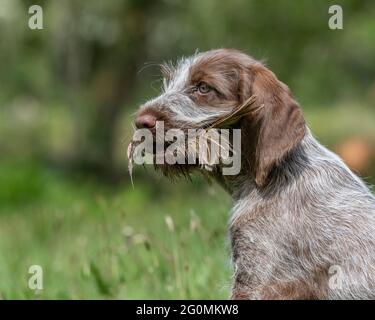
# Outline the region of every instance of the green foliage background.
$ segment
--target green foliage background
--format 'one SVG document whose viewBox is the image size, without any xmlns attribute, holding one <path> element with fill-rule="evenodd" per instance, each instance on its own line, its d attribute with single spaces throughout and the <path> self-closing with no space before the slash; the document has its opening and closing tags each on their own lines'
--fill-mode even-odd
<svg viewBox="0 0 375 320">
<path fill-rule="evenodd" d="M 244 50 L 258 59 L 263 59 L 282 81 L 289 85 L 302 106 L 311 129 L 323 143 L 333 148 L 339 143 L 353 137 L 361 137 L 375 146 L 375 2 L 369 1 L 216 0 L 128 0 L 40 1 L 0 0 L 0 297 L 5 299 L 152 298 L 225 298 L 229 295 L 231 275 L 226 227 L 231 200 L 219 187 L 208 185 L 197 177 L 191 182 L 182 181 L 174 184 L 154 174 L 151 168 L 145 170 L 136 168 L 134 189 L 130 184 L 126 169 L 126 146 L 132 133 L 132 116 L 138 105 L 158 92 L 160 83 L 157 63 L 217 47 L 232 47 Z M 44 289 L 37 293 L 27 287 L 28 269 L 33 264 L 42 265 L 44 272 Z M 328 6 L 340 3 L 344 12 L 344 30 L 328 29 Z M 28 29 L 28 7 L 33 4 L 41 4 L 44 14 L 44 30 Z M 361 173 L 370 183 L 374 182 L 375 164 L 373 159 L 372 165 Z"/>
</svg>

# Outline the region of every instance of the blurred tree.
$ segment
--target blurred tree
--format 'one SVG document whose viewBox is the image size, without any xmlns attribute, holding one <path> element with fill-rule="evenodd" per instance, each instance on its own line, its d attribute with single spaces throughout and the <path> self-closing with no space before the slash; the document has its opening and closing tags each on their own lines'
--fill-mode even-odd
<svg viewBox="0 0 375 320">
<path fill-rule="evenodd" d="M 77 1 L 72 1 L 57 5 L 67 12 L 59 22 L 59 26 L 64 25 L 68 28 L 58 28 L 58 41 L 55 52 L 57 73 L 70 93 L 70 104 L 78 114 L 77 131 L 77 141 L 80 145 L 75 155 L 74 165 L 80 169 L 108 175 L 114 170 L 113 159 L 113 149 L 115 129 L 125 102 L 130 103 L 137 85 L 137 72 L 147 58 L 147 38 L 150 32 L 147 20 L 154 10 L 161 7 L 160 1 L 135 0 L 117 1 L 105 4 L 97 2 L 95 6 Z M 83 107 L 81 103 L 91 104 L 88 110 Z M 55 9 L 56 12 L 64 12 L 59 10 Z"/>
</svg>

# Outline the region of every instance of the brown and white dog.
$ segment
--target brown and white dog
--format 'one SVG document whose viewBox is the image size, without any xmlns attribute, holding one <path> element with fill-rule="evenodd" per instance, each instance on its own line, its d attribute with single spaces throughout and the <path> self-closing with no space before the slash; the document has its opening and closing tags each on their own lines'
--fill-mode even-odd
<svg viewBox="0 0 375 320">
<path fill-rule="evenodd" d="M 231 194 L 234 203 L 229 226 L 235 275 L 232 295 L 232 299 L 358 299 L 375 298 L 375 199 L 365 184 L 347 168 L 340 158 L 317 142 L 305 124 L 302 112 L 287 86 L 278 80 L 274 74 L 261 63 L 240 51 L 228 49 L 220 49 L 201 53 L 180 60 L 175 66 L 167 65 L 162 68 L 164 79 L 164 89 L 161 95 L 144 104 L 137 113 L 135 123 L 138 128 L 154 129 L 157 121 L 164 121 L 166 128 L 188 128 L 208 118 L 218 116 L 238 106 L 251 96 L 256 96 L 256 103 L 263 106 L 257 113 L 242 117 L 233 127 L 241 129 L 241 169 L 238 175 L 222 175 L 220 166 L 208 173 L 213 179 L 217 181 Z M 161 165 L 163 173 L 188 173 L 199 166 L 177 165 Z"/>
</svg>

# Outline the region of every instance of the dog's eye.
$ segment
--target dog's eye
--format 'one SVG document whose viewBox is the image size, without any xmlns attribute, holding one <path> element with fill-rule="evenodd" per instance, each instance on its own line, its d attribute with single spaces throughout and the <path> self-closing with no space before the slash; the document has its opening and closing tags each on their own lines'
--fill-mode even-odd
<svg viewBox="0 0 375 320">
<path fill-rule="evenodd" d="M 197 88 L 199 92 L 199 93 L 203 94 L 207 94 L 211 89 L 205 82 L 200 82 L 197 87 Z"/>
</svg>

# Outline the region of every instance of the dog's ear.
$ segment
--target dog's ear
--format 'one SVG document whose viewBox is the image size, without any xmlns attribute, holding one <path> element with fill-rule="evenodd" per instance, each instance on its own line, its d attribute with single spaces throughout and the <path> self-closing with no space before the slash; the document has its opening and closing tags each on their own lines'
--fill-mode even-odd
<svg viewBox="0 0 375 320">
<path fill-rule="evenodd" d="M 273 167 L 281 162 L 291 150 L 295 148 L 305 135 L 306 129 L 304 118 L 301 109 L 298 104 L 294 99 L 288 87 L 277 79 L 273 72 L 260 64 L 258 65 L 253 65 L 250 72 L 251 94 L 255 95 L 259 106 L 263 105 L 255 114 L 250 116 L 247 120 L 252 122 L 251 127 L 253 128 L 252 157 L 253 161 L 252 166 L 256 184 L 261 188 L 266 184 L 269 174 Z"/>
</svg>

